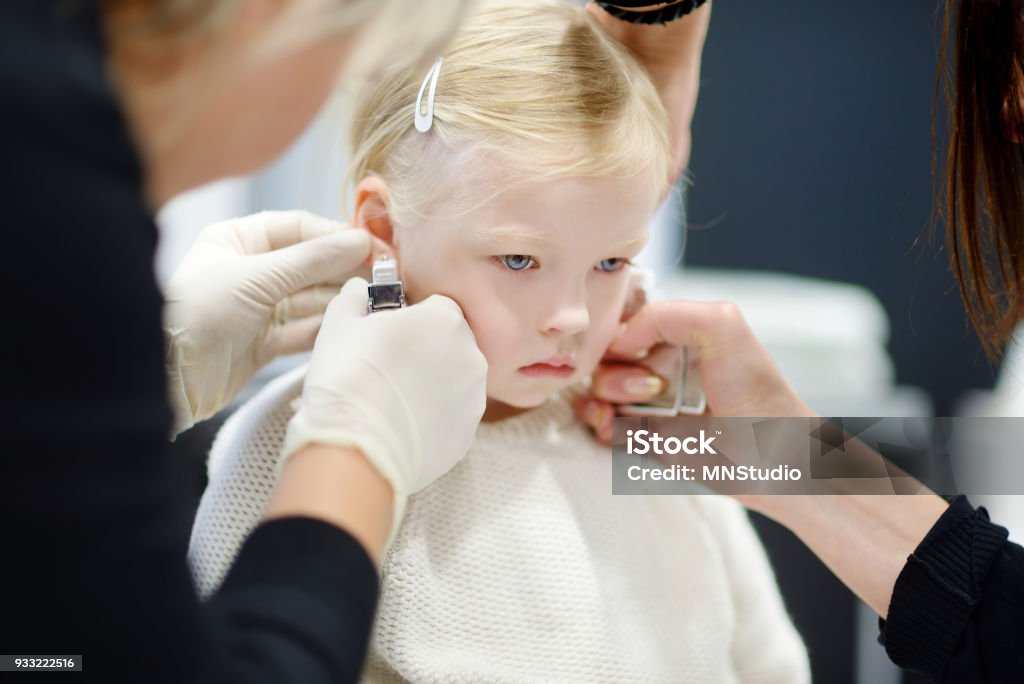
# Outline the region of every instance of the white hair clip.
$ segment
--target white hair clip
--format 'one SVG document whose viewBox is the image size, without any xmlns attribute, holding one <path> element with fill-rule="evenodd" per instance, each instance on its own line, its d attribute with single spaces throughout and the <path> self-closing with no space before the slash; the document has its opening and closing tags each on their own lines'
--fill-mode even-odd
<svg viewBox="0 0 1024 684">
<path fill-rule="evenodd" d="M 415 115 L 414 120 L 417 131 L 424 133 L 430 130 L 433 124 L 434 104 L 437 81 L 443 61 L 443 57 L 439 57 L 428 71 L 419 91 L 415 105 Z M 425 107 L 423 101 L 424 93 L 427 89 L 429 83 L 429 91 Z"/>
</svg>

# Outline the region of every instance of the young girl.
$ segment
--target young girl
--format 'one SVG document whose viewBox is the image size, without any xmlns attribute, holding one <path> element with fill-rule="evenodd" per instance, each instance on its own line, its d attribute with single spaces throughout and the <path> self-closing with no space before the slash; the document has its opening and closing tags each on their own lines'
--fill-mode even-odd
<svg viewBox="0 0 1024 684">
<path fill-rule="evenodd" d="M 572 389 L 591 373 L 618 329 L 629 284 L 628 262 L 644 245 L 647 225 L 672 176 L 666 115 L 644 71 L 580 7 L 521 0 L 488 5 L 467 23 L 431 70 L 421 64 L 395 70 L 360 99 L 354 136 L 355 217 L 398 262 L 411 302 L 439 292 L 458 301 L 489 364 L 487 412 L 468 457 L 433 485 L 411 499 L 382 569 L 382 599 L 365 677 L 368 681 L 807 682 L 807 655 L 783 608 L 769 564 L 740 506 L 713 496 L 612 497 L 610 456 L 572 416 Z M 214 591 L 270 494 L 278 452 L 302 382 L 302 369 L 273 382 L 226 424 L 210 459 L 211 482 L 197 517 L 190 558 L 201 593 Z"/>
</svg>

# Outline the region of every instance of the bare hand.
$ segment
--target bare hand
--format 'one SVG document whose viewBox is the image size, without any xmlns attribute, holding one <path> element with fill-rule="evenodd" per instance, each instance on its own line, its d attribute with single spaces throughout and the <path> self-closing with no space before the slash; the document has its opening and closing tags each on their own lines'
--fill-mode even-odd
<svg viewBox="0 0 1024 684">
<path fill-rule="evenodd" d="M 661 392 L 664 380 L 641 363 L 657 345 L 665 344 L 687 346 L 690 365 L 700 371 L 710 414 L 718 417 L 801 416 L 816 415 L 793 391 L 782 377 L 774 361 L 753 334 L 738 308 L 731 303 L 715 302 L 662 301 L 647 304 L 625 323 L 608 350 L 605 360 L 593 374 L 591 394 L 578 400 L 576 407 L 580 419 L 592 428 L 599 440 L 610 443 L 612 419 L 620 405 L 645 401 Z"/>
</svg>

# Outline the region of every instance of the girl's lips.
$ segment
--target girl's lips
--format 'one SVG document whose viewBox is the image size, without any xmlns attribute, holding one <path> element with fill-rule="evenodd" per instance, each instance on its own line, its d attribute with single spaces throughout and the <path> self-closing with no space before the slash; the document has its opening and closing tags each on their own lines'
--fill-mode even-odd
<svg viewBox="0 0 1024 684">
<path fill-rule="evenodd" d="M 543 363 L 537 363 L 519 368 L 519 372 L 529 377 L 543 377 L 566 378 L 572 376 L 575 372 L 575 366 L 566 364 L 554 364 L 545 362 Z"/>
</svg>

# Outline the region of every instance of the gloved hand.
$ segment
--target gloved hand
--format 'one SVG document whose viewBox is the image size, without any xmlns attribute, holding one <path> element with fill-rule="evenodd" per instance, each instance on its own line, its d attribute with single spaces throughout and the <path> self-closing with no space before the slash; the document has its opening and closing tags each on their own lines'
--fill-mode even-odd
<svg viewBox="0 0 1024 684">
<path fill-rule="evenodd" d="M 217 412 L 247 384 L 261 367 L 277 356 L 307 350 L 313 346 L 324 310 L 343 282 L 368 260 L 371 242 L 369 234 L 301 211 L 266 212 L 207 226 L 165 288 L 165 328 L 168 344 L 168 379 L 175 416 L 175 435 Z"/>
<path fill-rule="evenodd" d="M 394 530 L 400 522 L 407 496 L 424 488 L 446 472 L 466 455 L 485 407 L 487 364 L 457 303 L 438 294 L 406 308 L 367 315 L 367 281 L 353 277 L 328 307 L 314 350 L 297 412 L 288 425 L 281 462 L 307 444 L 315 443 L 358 448 L 391 484 L 395 495 Z"/>
</svg>

